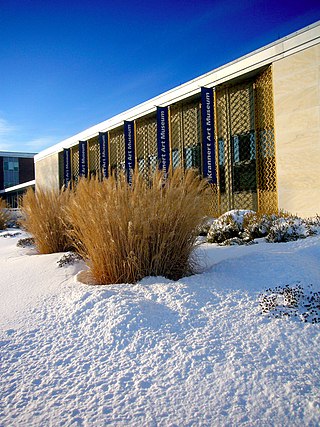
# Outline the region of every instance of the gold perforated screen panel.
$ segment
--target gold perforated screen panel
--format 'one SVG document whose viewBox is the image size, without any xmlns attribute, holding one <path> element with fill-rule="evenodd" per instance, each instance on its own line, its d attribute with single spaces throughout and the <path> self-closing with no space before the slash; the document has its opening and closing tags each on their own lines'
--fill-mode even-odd
<svg viewBox="0 0 320 427">
<path fill-rule="evenodd" d="M 154 172 L 157 167 L 158 162 L 157 155 L 157 124 L 156 115 L 146 118 L 138 119 L 136 122 L 136 151 L 138 166 L 139 173 L 143 175 L 146 180 L 150 179 L 152 172 Z"/>
<path fill-rule="evenodd" d="M 215 109 L 216 121 L 216 140 L 218 156 L 219 197 L 221 213 L 232 209 L 249 209 L 267 212 L 273 212 L 277 210 L 275 151 L 272 93 L 272 83 L 271 68 L 268 68 L 255 78 L 239 84 L 217 88 Z"/>
<path fill-rule="evenodd" d="M 173 168 L 179 167 L 190 168 L 197 168 L 200 172 L 201 166 L 201 150 L 200 146 L 201 134 L 201 115 L 199 101 L 197 100 L 187 103 L 180 103 L 175 105 L 170 108 L 171 116 L 171 159 Z"/>
<path fill-rule="evenodd" d="M 270 213 L 277 212 L 278 208 L 276 169 L 275 147 L 274 128 L 273 88 L 272 85 L 272 71 L 270 66 L 256 79 L 255 86 L 255 102 L 256 124 L 257 147 L 258 157 L 257 155 L 258 173 L 258 186 L 257 184 L 258 194 L 259 210 L 263 212 Z"/>
<path fill-rule="evenodd" d="M 97 175 L 99 175 L 100 171 L 100 149 L 98 137 L 96 137 L 88 141 L 89 157 L 88 156 L 89 161 L 89 177 Z"/>
<path fill-rule="evenodd" d="M 72 175 L 72 179 L 73 183 L 77 184 L 79 177 L 79 147 L 78 145 L 71 148 L 71 153 Z"/>
<path fill-rule="evenodd" d="M 110 158 L 111 172 L 117 175 L 121 172 L 125 170 L 125 146 L 124 131 L 123 127 L 110 131 L 109 137 L 110 145 L 109 143 L 110 151 Z"/>
</svg>

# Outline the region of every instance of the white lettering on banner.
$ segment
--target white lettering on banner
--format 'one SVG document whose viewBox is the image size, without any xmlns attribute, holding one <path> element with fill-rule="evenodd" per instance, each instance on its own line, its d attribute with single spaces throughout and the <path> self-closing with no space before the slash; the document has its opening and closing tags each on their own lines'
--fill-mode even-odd
<svg viewBox="0 0 320 427">
<path fill-rule="evenodd" d="M 208 89 L 204 89 L 204 97 L 203 101 L 204 115 L 203 119 L 204 121 L 203 125 L 204 127 L 204 137 L 203 144 L 205 167 L 205 174 L 208 179 L 211 180 L 213 179 L 214 171 L 214 163 L 215 165 L 213 142 L 214 139 L 213 134 L 214 130 L 212 108 L 213 110 L 213 105 L 212 92 Z"/>
<path fill-rule="evenodd" d="M 160 132 L 161 152 L 161 159 L 162 167 L 165 173 L 167 172 L 167 165 L 166 146 L 166 128 L 165 111 L 161 109 L 160 116 Z"/>
<path fill-rule="evenodd" d="M 161 114 L 161 139 L 164 140 L 165 140 L 165 113 L 162 109 Z"/>
<path fill-rule="evenodd" d="M 208 93 L 206 93 L 206 123 L 207 127 L 211 127 L 211 120 L 210 109 L 211 105 L 210 94 Z"/>
<path fill-rule="evenodd" d="M 82 165 L 85 165 L 85 147 L 83 143 L 82 145 L 82 160 L 81 158 L 82 162 Z"/>
<path fill-rule="evenodd" d="M 208 178 L 212 179 L 212 156 L 211 147 L 211 143 L 207 143 L 207 158 L 208 174 Z"/>
<path fill-rule="evenodd" d="M 206 131 L 207 135 L 206 137 L 207 141 L 211 141 L 212 134 L 211 133 L 211 116 L 210 112 L 211 108 L 211 103 L 210 94 L 208 93 L 206 93 Z"/>
<path fill-rule="evenodd" d="M 128 176 L 128 181 L 131 186 L 132 183 L 133 172 L 134 160 L 134 151 L 133 130 L 133 126 L 130 122 L 127 125 L 127 156 Z"/>
<path fill-rule="evenodd" d="M 69 150 L 66 150 L 65 153 L 65 177 L 66 181 L 69 181 L 70 179 L 70 154 Z"/>
</svg>

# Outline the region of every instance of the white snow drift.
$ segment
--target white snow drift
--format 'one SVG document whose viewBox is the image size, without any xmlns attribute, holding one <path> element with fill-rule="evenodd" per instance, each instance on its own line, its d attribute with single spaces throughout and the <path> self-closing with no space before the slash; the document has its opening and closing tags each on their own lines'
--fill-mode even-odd
<svg viewBox="0 0 320 427">
<path fill-rule="evenodd" d="M 1 378 L 0 391 L 0 425 L 5 426 L 172 426 L 317 426 L 320 422 L 319 324 L 303 323 L 299 317 L 274 318 L 260 312 L 259 295 L 267 289 L 279 286 L 300 284 L 304 289 L 320 290 L 320 235 L 293 242 L 272 244 L 262 242 L 250 246 L 224 247 L 202 244 L 198 252 L 204 272 L 175 282 L 159 277 L 146 278 L 136 285 L 87 286 L 76 282 L 76 273 L 85 267 L 82 262 L 60 268 L 57 263 L 63 254 L 39 255 L 32 249 L 16 248 L 16 242 L 22 236 L 0 237 Z"/>
</svg>

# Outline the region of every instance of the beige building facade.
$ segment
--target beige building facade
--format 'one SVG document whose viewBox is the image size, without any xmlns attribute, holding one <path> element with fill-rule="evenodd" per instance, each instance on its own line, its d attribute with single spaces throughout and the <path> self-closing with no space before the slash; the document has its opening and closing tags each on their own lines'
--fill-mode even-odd
<svg viewBox="0 0 320 427">
<path fill-rule="evenodd" d="M 251 209 L 266 212 L 274 212 L 281 209 L 306 217 L 320 214 L 320 21 L 299 31 L 182 85 L 90 128 L 39 153 L 35 158 L 35 172 L 36 186 L 60 189 L 64 184 L 75 185 L 79 177 L 97 175 L 102 177 L 128 169 L 128 157 L 133 156 L 132 164 L 147 178 L 157 166 L 162 166 L 161 150 L 167 142 L 167 161 L 173 167 L 196 168 L 212 185 L 212 202 L 214 216 L 232 209 Z M 132 140 L 128 135 L 128 122 L 132 129 Z"/>
<path fill-rule="evenodd" d="M 311 216 L 320 212 L 320 44 L 313 46 L 293 54 L 273 64 L 273 71 L 276 147 L 277 172 L 279 206 L 291 212 L 306 216 Z"/>
</svg>

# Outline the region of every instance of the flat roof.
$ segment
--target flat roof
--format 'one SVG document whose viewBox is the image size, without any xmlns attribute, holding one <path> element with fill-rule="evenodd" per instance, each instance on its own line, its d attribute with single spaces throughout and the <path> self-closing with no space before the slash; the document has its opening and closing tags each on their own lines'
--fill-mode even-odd
<svg viewBox="0 0 320 427">
<path fill-rule="evenodd" d="M 244 75 L 298 52 L 315 45 L 320 42 L 320 21 L 317 22 L 248 54 L 242 57 L 172 89 L 102 122 L 70 137 L 42 151 L 35 156 L 35 162 L 53 154 L 61 151 L 65 148 L 69 148 L 75 145 L 81 140 L 87 140 L 97 136 L 99 132 L 109 131 L 122 125 L 125 120 L 133 120 L 156 111 L 156 106 L 166 106 L 197 94 L 200 93 L 202 86 L 209 87 L 214 87 L 228 81 Z"/>
<path fill-rule="evenodd" d="M 33 158 L 37 153 L 18 152 L 2 151 L 0 151 L 0 157 L 9 157 L 26 158 Z"/>
</svg>

